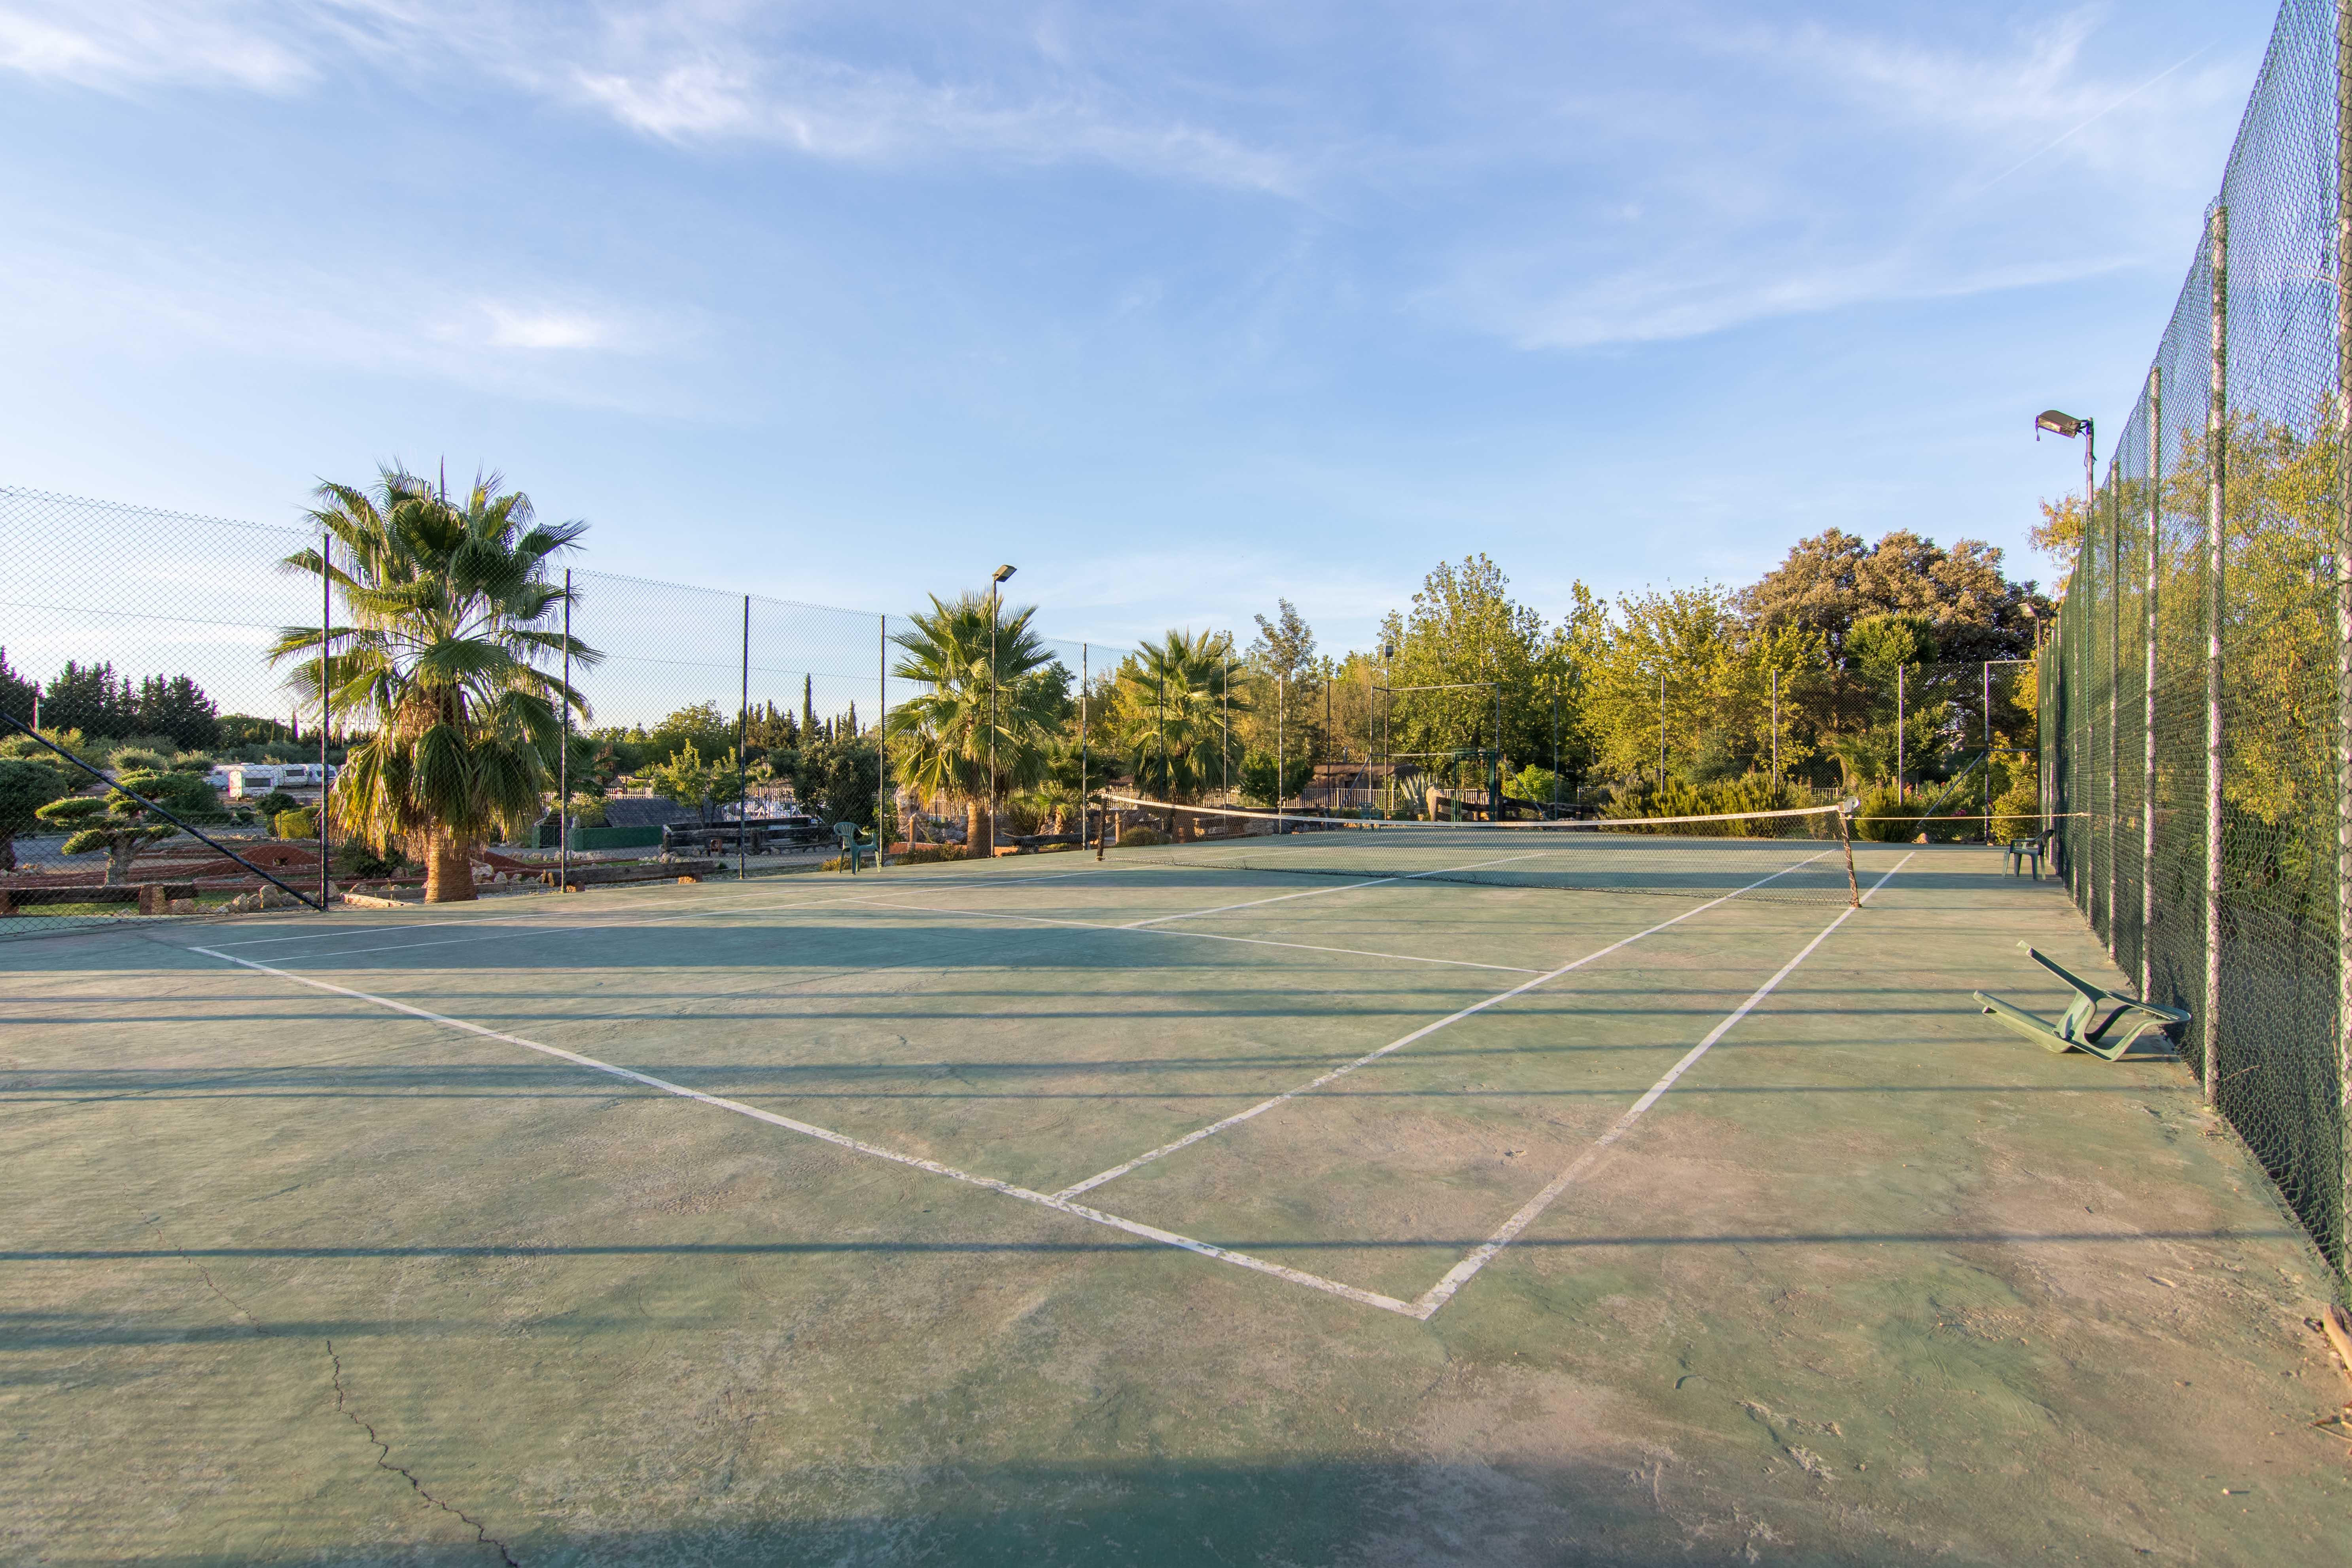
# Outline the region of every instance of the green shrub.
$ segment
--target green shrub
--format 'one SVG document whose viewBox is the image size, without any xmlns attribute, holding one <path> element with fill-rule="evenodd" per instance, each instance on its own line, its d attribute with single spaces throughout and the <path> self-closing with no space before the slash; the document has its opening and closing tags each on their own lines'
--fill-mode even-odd
<svg viewBox="0 0 2352 1568">
<path fill-rule="evenodd" d="M 248 803 L 249 808 L 265 820 L 273 819 L 278 815 L 299 809 L 301 804 L 291 795 L 282 791 L 273 790 L 268 794 Z"/>
<path fill-rule="evenodd" d="M 1916 804 L 1905 801 L 1891 785 L 1879 785 L 1864 795 L 1854 826 L 1856 837 L 1877 843 L 1908 843 L 1918 835 L 1921 812 Z"/>
<path fill-rule="evenodd" d="M 364 840 L 354 837 L 346 839 L 333 847 L 331 862 L 334 874 L 348 879 L 384 877 L 394 874 L 401 869 L 404 863 L 398 857 L 381 853 Z"/>
<path fill-rule="evenodd" d="M 1149 826 L 1139 826 L 1122 829 L 1119 834 L 1117 847 L 1140 847 L 1163 846 L 1170 842 L 1165 835 L 1157 829 Z"/>
<path fill-rule="evenodd" d="M 2000 795 L 1993 806 L 1992 837 L 2002 841 L 2033 837 L 2042 827 L 2040 788 L 2038 780 L 2024 777 L 2013 783 Z"/>
<path fill-rule="evenodd" d="M 133 771 L 156 772 L 164 770 L 166 766 L 164 759 L 153 752 L 141 750 L 125 749 L 115 752 L 110 760 L 110 765 L 119 773 Z"/>
<path fill-rule="evenodd" d="M 1662 788 L 1653 784 L 1618 791 L 1603 815 L 1612 817 L 1679 817 L 1714 816 L 1788 809 L 1809 804 L 1784 781 L 1776 787 L 1769 773 L 1749 773 L 1735 779 L 1696 785 L 1672 780 Z M 1713 826 L 1693 824 L 1663 830 L 1675 833 L 1735 837 L 1774 837 L 1804 829 L 1787 826 L 1783 819 L 1768 819 L 1758 823 L 1736 823 Z"/>
<path fill-rule="evenodd" d="M 318 834 L 318 823 L 315 810 L 308 808 L 278 812 L 271 819 L 273 835 L 281 839 L 301 840 L 315 839 Z"/>
<path fill-rule="evenodd" d="M 962 845 L 917 845 L 903 852 L 894 852 L 891 857 L 892 863 L 898 865 L 916 865 L 962 860 L 968 858 L 968 852 Z"/>
</svg>

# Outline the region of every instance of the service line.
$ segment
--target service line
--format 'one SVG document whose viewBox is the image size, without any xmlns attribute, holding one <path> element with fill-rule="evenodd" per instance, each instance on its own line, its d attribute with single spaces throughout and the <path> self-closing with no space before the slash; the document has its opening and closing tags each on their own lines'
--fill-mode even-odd
<svg viewBox="0 0 2352 1568">
<path fill-rule="evenodd" d="M 1573 1183 L 1581 1177 L 1651 1110 L 1691 1068 L 1771 993 L 1857 910 L 1860 902 L 1843 910 L 1783 966 L 1713 1029 L 1635 1101 L 1600 1138 L 1516 1213 L 1490 1237 L 1471 1251 L 1413 1304 L 1411 1314 L 1425 1321 L 1508 1245 Z M 1914 856 L 1907 853 L 1874 883 L 1874 895 Z"/>
<path fill-rule="evenodd" d="M 1368 1065 L 1451 1026 L 1654 935 L 1823 857 L 1826 849 L 1737 890 L 1708 901 L 1472 1005 L 1328 1071 L 1308 1082 L 1262 1101 L 1062 1190 L 1056 1196 L 1069 1198 L 1100 1186 L 1149 1163 L 1182 1150 L 1306 1094 L 1311 1093 Z"/>
<path fill-rule="evenodd" d="M 1408 1316 L 1426 1316 L 1404 1301 L 1084 1205 L 886 1147 L 597 1058 L 249 959 L 206 948 L 190 947 L 192 951 L 299 984 L 356 1000 L 443 1026 L 526 1049 L 665 1093 L 745 1117 L 861 1154 L 898 1163 L 1112 1228 L 1129 1235 L 1274 1277 L 1361 1304 Z"/>
<path fill-rule="evenodd" d="M 1394 877 L 1373 877 L 1366 881 L 1344 881 L 1334 889 L 1309 889 L 1304 893 L 1276 893 L 1271 898 L 1248 898 L 1241 902 L 1223 902 L 1212 910 L 1185 910 L 1180 914 L 1152 914 L 1150 920 L 1132 920 L 1122 926 L 1122 931 L 1136 931 L 1171 920 L 1200 920 L 1202 914 L 1224 914 L 1230 910 L 1255 910 L 1263 902 L 1283 902 L 1290 898 L 1321 898 L 1326 893 L 1342 893 L 1369 886 L 1382 886 L 1390 881 L 1420 881 L 1427 877 L 1445 877 L 1453 872 L 1470 872 L 1495 865 L 1509 865 L 1514 860 L 1534 860 L 1537 856 L 1505 856 L 1499 860 L 1474 860 L 1466 865 L 1443 865 L 1431 872 L 1402 872 Z M 1257 868 L 1251 865 L 1241 865 L 1245 873 Z"/>
<path fill-rule="evenodd" d="M 854 900 L 871 909 L 937 913 L 956 917 L 1037 924 L 1080 930 L 1108 931 L 1131 931 L 1138 934 L 1213 941 L 1437 965 L 1466 967 L 1531 974 L 1542 973 L 1527 967 L 1286 942 L 1185 930 L 1163 930 L 1146 925 L 1093 922 L 1057 918 L 909 904 L 876 899 Z"/>
</svg>

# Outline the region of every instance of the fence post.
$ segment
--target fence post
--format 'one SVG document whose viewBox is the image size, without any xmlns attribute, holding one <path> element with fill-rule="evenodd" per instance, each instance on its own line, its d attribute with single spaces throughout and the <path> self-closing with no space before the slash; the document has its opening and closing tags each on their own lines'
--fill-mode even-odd
<svg viewBox="0 0 2352 1568">
<path fill-rule="evenodd" d="M 887 686 L 888 654 L 887 614 L 877 615 L 877 781 L 876 869 L 887 868 L 887 858 L 888 806 L 891 797 L 887 778 Z"/>
<path fill-rule="evenodd" d="M 1080 700 L 1081 761 L 1079 799 L 1079 847 L 1083 848 L 1087 835 L 1088 813 L 1087 805 L 1088 718 L 1090 674 L 1090 644 L 1082 641 L 1082 661 Z"/>
<path fill-rule="evenodd" d="M 748 748 L 748 686 L 751 632 L 751 599 L 747 594 L 743 601 L 743 620 L 739 709 L 739 741 L 736 752 L 738 765 L 738 822 L 739 880 L 748 880 L 748 797 L 745 753 Z"/>
<path fill-rule="evenodd" d="M 2120 927 L 2117 902 L 2119 876 L 2120 753 L 2119 708 L 2122 564 L 2120 466 L 2111 460 L 2108 489 L 2110 520 L 2108 595 L 2110 605 L 2110 635 L 2107 640 L 2107 779 L 2105 910 L 2106 920 L 2105 944 L 2111 959 L 2120 957 Z"/>
<path fill-rule="evenodd" d="M 320 858 L 319 892 L 321 913 L 326 912 L 331 896 L 329 856 L 331 796 L 328 755 L 331 712 L 331 536 L 322 531 L 320 550 L 321 572 L 321 598 L 320 768 L 320 791 L 318 815 L 319 846 Z"/>
<path fill-rule="evenodd" d="M 568 770 L 569 742 L 571 737 L 572 573 L 568 567 L 564 574 L 562 721 L 562 749 L 559 759 L 559 892 L 569 892 L 570 848 Z"/>
<path fill-rule="evenodd" d="M 2338 758 L 2337 795 L 2338 841 L 2338 1011 L 2336 1036 L 2340 1122 L 2337 1257 L 2342 1273 L 2352 1279 L 2352 942 L 2346 939 L 2352 931 L 2352 205 L 2346 201 L 2346 179 L 2352 174 L 2352 0 L 2338 0 L 2336 8 L 2336 368 L 2335 389 L 2337 419 L 2336 495 L 2341 512 L 2336 552 L 2337 601 Z"/>
<path fill-rule="evenodd" d="M 2207 1105 L 2217 1105 L 2219 1068 L 2222 866 L 2222 769 L 2223 574 L 2225 568 L 2225 416 L 2227 390 L 2227 206 L 2216 204 L 2209 222 L 2210 375 L 2205 447 L 2207 477 L 2206 525 L 2208 556 L 2207 612 L 2207 712 L 2205 801 L 2206 853 L 2205 876 L 2204 970 L 2201 1003 L 2203 1091 Z"/>
<path fill-rule="evenodd" d="M 2150 369 L 2147 396 L 2148 417 L 2147 541 L 2145 593 L 2144 747 L 2141 809 L 2142 824 L 2142 869 L 2139 984 L 2142 1000 L 2151 1000 L 2155 872 L 2157 758 L 2156 731 L 2161 495 L 2162 374 L 2160 366 Z"/>
</svg>

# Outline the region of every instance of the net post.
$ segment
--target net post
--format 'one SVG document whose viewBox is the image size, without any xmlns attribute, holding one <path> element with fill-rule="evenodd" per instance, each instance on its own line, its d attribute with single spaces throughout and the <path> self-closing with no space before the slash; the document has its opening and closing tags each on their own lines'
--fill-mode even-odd
<svg viewBox="0 0 2352 1568">
<path fill-rule="evenodd" d="M 2139 987 L 2142 1000 L 2152 998 L 2155 889 L 2157 755 L 2156 736 L 2159 588 L 2162 400 L 2162 370 L 2158 365 L 2149 371 L 2147 395 L 2148 416 L 2147 538 L 2145 587 L 2145 642 L 2141 828 L 2141 894 Z"/>
<path fill-rule="evenodd" d="M 1852 846 L 1851 821 L 1853 812 L 1859 807 L 1859 800 L 1851 798 L 1841 803 L 1837 816 L 1846 873 L 1849 884 L 1849 908 L 1859 909 L 1860 901 Z"/>
<path fill-rule="evenodd" d="M 2210 383 L 2206 423 L 2207 664 L 2205 819 L 2204 974 L 2200 998 L 2202 1094 L 2209 1108 L 2218 1105 L 2221 984 L 2221 904 L 2222 886 L 2222 784 L 2223 575 L 2225 568 L 2225 413 L 2227 391 L 2227 206 L 2217 203 L 2209 220 Z"/>
</svg>

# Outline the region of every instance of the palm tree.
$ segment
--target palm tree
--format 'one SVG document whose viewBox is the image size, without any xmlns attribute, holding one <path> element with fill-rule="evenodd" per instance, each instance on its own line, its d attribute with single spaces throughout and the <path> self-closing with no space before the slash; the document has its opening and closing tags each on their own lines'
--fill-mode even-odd
<svg viewBox="0 0 2352 1568">
<path fill-rule="evenodd" d="M 951 602 L 931 596 L 932 610 L 912 616 L 913 627 L 891 637 L 905 651 L 892 675 L 929 685 L 929 691 L 899 703 L 887 715 L 886 726 L 899 782 L 925 796 L 942 795 L 965 801 L 968 852 L 982 856 L 993 851 L 992 800 L 1008 791 L 1038 784 L 1046 771 L 1049 743 L 1067 708 L 1067 675 L 1031 629 L 1034 605 L 1006 614 L 990 595 L 969 592 Z M 990 778 L 992 697 L 995 721 L 995 777 Z M 992 640 L 991 614 L 999 616 Z"/>
<path fill-rule="evenodd" d="M 586 719 L 586 700 L 544 668 L 569 652 L 575 665 L 593 667 L 602 656 L 559 628 L 567 589 L 546 574 L 549 559 L 575 544 L 587 524 L 537 525 L 524 493 L 498 493 L 499 476 L 481 474 L 459 503 L 398 467 L 383 468 L 374 489 L 323 483 L 310 517 L 338 547 L 330 563 L 313 548 L 286 558 L 287 571 L 329 577 L 352 624 L 327 628 L 331 711 L 367 737 L 352 747 L 332 790 L 332 818 L 348 834 L 382 845 L 400 844 L 425 865 L 427 902 L 472 900 L 471 848 L 497 828 L 532 822 L 542 811 L 562 732 L 558 703 Z M 320 627 L 288 627 L 268 651 L 273 665 L 295 661 L 288 684 L 315 702 L 320 688 Z"/>
<path fill-rule="evenodd" d="M 1228 695 L 1226 683 L 1233 664 L 1231 634 L 1170 630 L 1160 643 L 1148 643 L 1120 665 L 1117 677 L 1118 712 L 1124 731 L 1125 761 L 1139 792 L 1175 805 L 1191 804 L 1231 770 L 1231 721 L 1248 712 L 1248 703 L 1237 694 Z M 1169 812 L 1171 837 L 1190 837 L 1191 820 Z"/>
</svg>

